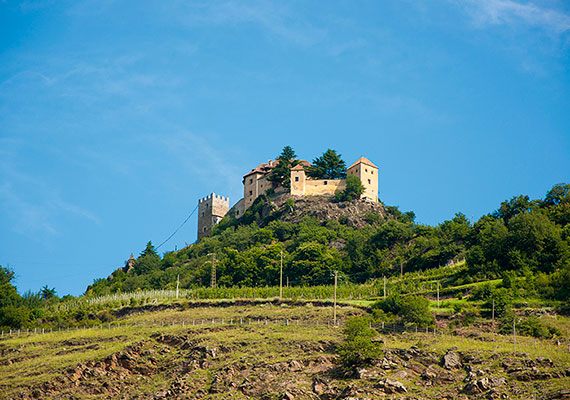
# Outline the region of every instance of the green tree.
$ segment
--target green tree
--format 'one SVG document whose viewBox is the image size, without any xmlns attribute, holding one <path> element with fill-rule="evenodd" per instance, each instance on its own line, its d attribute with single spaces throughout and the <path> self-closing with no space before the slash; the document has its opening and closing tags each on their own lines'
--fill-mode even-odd
<svg viewBox="0 0 570 400">
<path fill-rule="evenodd" d="M 344 342 L 338 347 L 337 351 L 340 357 L 341 368 L 347 373 L 355 372 L 356 368 L 370 364 L 374 358 L 378 357 L 381 351 L 380 344 L 371 340 L 378 334 L 375 330 L 369 327 L 370 319 L 366 317 L 354 317 L 347 320 L 342 333 L 345 335 Z"/>
<path fill-rule="evenodd" d="M 137 259 L 134 266 L 134 270 L 136 274 L 142 274 L 146 273 L 160 269 L 162 265 L 160 257 L 157 253 L 150 240 L 146 246 L 146 247 Z"/>
<path fill-rule="evenodd" d="M 47 300 L 49 300 L 56 297 L 56 292 L 55 288 L 49 288 L 46 284 L 41 290 L 41 295 L 42 299 Z"/>
<path fill-rule="evenodd" d="M 285 146 L 282 150 L 281 154 L 278 157 L 278 163 L 276 167 L 272 170 L 268 178 L 269 181 L 279 184 L 286 188 L 290 188 L 290 182 L 291 168 L 299 164 L 299 160 L 295 159 L 296 155 L 294 150 L 289 146 Z"/>
<path fill-rule="evenodd" d="M 570 203 L 570 185 L 568 184 L 560 183 L 553 186 L 551 190 L 547 193 L 544 200 L 544 204 L 548 206 L 557 205 L 564 203 Z"/>
<path fill-rule="evenodd" d="M 337 191 L 335 194 L 335 198 L 339 201 L 351 201 L 354 199 L 359 199 L 365 189 L 360 180 L 357 176 L 353 175 L 349 175 L 346 179 L 346 188 L 342 191 Z"/>
<path fill-rule="evenodd" d="M 340 154 L 338 154 L 335 150 L 329 149 L 323 155 L 313 160 L 313 164 L 309 167 L 307 173 L 309 177 L 316 179 L 341 179 L 346 177 L 346 165 Z"/>
<path fill-rule="evenodd" d="M 429 311 L 429 302 L 425 297 L 417 295 L 413 295 L 402 297 L 398 295 L 392 295 L 383 300 L 381 300 L 373 304 L 373 309 L 380 309 L 386 313 L 400 317 L 400 321 L 403 323 L 410 323 L 418 325 L 420 327 L 427 327 L 432 325 L 435 321 L 433 314 Z"/>
<path fill-rule="evenodd" d="M 9 306 L 15 306 L 20 304 L 22 300 L 21 296 L 18 293 L 16 287 L 11 283 L 14 277 L 14 273 L 11 269 L 0 266 L 0 307 Z"/>
<path fill-rule="evenodd" d="M 525 213 L 529 212 L 537 207 L 537 201 L 530 201 L 529 196 L 525 195 L 519 195 L 521 196 L 516 196 L 507 201 L 502 202 L 498 210 L 493 213 L 494 217 L 501 218 L 506 221 L 507 221 L 516 215 Z"/>
</svg>

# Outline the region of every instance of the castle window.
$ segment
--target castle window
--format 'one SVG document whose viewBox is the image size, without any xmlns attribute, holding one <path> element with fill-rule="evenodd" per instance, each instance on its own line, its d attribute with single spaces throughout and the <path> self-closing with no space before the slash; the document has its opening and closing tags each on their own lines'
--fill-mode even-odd
<svg viewBox="0 0 570 400">
<path fill-rule="evenodd" d="M 205 233 L 207 228 L 205 227 L 204 227 L 203 230 Z"/>
<path fill-rule="evenodd" d="M 368 180 L 368 184 L 371 184 L 371 180 L 369 178 Z"/>
<path fill-rule="evenodd" d="M 250 184 L 254 183 L 253 182 L 253 179 L 250 179 Z"/>
<path fill-rule="evenodd" d="M 298 182 L 299 181 L 299 177 L 295 177 L 295 181 Z"/>
<path fill-rule="evenodd" d="M 324 181 L 324 185 L 327 185 L 328 184 L 327 181 Z"/>
<path fill-rule="evenodd" d="M 365 172 L 368 172 L 367 168 L 366 170 L 365 168 Z"/>
<path fill-rule="evenodd" d="M 371 174 L 375 173 L 373 172 L 375 171 L 371 170 Z"/>
<path fill-rule="evenodd" d="M 249 195 L 252 195 L 252 191 L 249 191 Z"/>
</svg>

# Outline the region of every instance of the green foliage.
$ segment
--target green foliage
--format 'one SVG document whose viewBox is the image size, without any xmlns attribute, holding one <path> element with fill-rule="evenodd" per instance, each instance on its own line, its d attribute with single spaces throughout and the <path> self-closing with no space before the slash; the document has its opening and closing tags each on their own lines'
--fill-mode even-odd
<svg viewBox="0 0 570 400">
<path fill-rule="evenodd" d="M 15 306 L 11 305 L 4 307 L 0 308 L 0 327 L 7 328 L 18 329 L 26 327 L 29 323 L 30 319 L 30 309 L 24 306 Z"/>
<path fill-rule="evenodd" d="M 382 218 L 383 217 L 379 214 L 371 213 L 367 213 L 365 216 L 365 220 L 370 224 L 376 224 L 380 222 Z"/>
<path fill-rule="evenodd" d="M 347 320 L 342 332 L 345 336 L 343 343 L 338 347 L 337 352 L 339 355 L 339 361 L 342 369 L 348 373 L 354 372 L 356 368 L 370 364 L 373 360 L 379 356 L 381 352 L 381 348 L 379 343 L 371 340 L 377 335 L 377 332 L 369 327 L 371 320 L 366 317 L 354 317 Z"/>
<path fill-rule="evenodd" d="M 506 288 L 497 288 L 492 290 L 486 299 L 486 304 L 485 302 L 484 307 L 490 310 L 494 308 L 494 312 L 495 318 L 501 318 L 506 317 L 511 315 L 511 311 L 512 307 L 513 299 L 512 293 Z"/>
<path fill-rule="evenodd" d="M 353 175 L 349 175 L 346 179 L 346 188 L 342 191 L 338 191 L 334 194 L 337 201 L 351 201 L 354 199 L 359 199 L 365 189 L 360 180 L 357 176 Z"/>
<path fill-rule="evenodd" d="M 0 266 L 0 307 L 11 306 L 19 305 L 22 301 L 21 297 L 17 292 L 16 288 L 11 283 L 14 277 L 14 273 L 11 269 Z"/>
<path fill-rule="evenodd" d="M 158 270 L 162 267 L 160 256 L 156 252 L 151 242 L 149 241 L 144 251 L 140 255 L 137 259 L 134 265 L 134 269 L 135 273 L 140 275 L 153 272 Z"/>
<path fill-rule="evenodd" d="M 554 336 L 561 336 L 561 332 L 557 328 L 548 326 L 543 323 L 535 316 L 531 316 L 517 323 L 516 328 L 519 334 L 530 336 L 538 338 L 551 338 Z"/>
<path fill-rule="evenodd" d="M 532 201 L 526 196 L 513 197 L 510 201 L 501 203 L 500 208 L 491 215 L 484 216 L 474 225 L 474 231 L 471 236 L 471 247 L 467 255 L 467 260 L 471 268 L 472 273 L 478 276 L 497 277 L 504 271 L 525 271 L 525 275 L 532 273 L 545 273 L 549 274 L 560 269 L 570 259 L 569 242 L 566 234 L 567 224 L 570 220 L 570 214 L 569 185 L 557 184 L 549 191 L 543 201 L 537 200 Z"/>
<path fill-rule="evenodd" d="M 109 279 L 98 279 L 88 288 L 87 295 L 103 295 L 145 289 L 174 288 L 179 273 L 181 289 L 187 289 L 210 285 L 211 258 L 208 254 L 216 253 L 218 285 L 227 289 L 238 286 L 257 288 L 273 286 L 278 283 L 280 251 L 283 250 L 284 275 L 294 285 L 315 286 L 332 283 L 331 273 L 336 270 L 351 283 L 362 283 L 400 274 L 400 265 L 406 275 L 428 276 L 441 267 L 466 258 L 467 268 L 445 278 L 447 284 L 465 284 L 489 278 L 503 278 L 499 288 L 492 285 L 474 288 L 470 300 L 482 300 L 488 310 L 495 298 L 496 316 L 509 315 L 512 301 L 534 295 L 553 300 L 560 310 L 570 309 L 570 225 L 560 224 L 569 216 L 568 184 L 554 187 L 543 200 L 530 200 L 522 195 L 502 203 L 496 214 L 483 216 L 473 226 L 465 215 L 460 213 L 436 226 L 417 224 L 413 212 L 402 213 L 397 207 L 386 207 L 385 219 L 376 214 L 365 217 L 370 224 L 358 229 L 348 225 L 348 220 L 325 221 L 310 217 L 294 223 L 284 220 L 288 211 L 296 206 L 292 199 L 278 208 L 265 196 L 260 196 L 240 219 L 225 218 L 213 231 L 212 235 L 180 251 L 168 253 L 161 260 L 150 242 L 136 261 L 134 271 L 127 274 L 119 268 Z M 402 279 L 393 284 L 389 293 L 418 293 L 417 280 Z M 397 315 L 382 311 L 384 316 L 405 322 L 404 313 Z M 431 323 L 410 313 L 407 319 L 416 320 L 425 325 Z M 434 276 L 432 283 L 443 278 Z"/>
<path fill-rule="evenodd" d="M 379 309 L 389 315 L 397 316 L 402 323 L 409 323 L 417 325 L 420 327 L 427 327 L 433 325 L 435 321 L 433 314 L 429 311 L 429 302 L 425 297 L 416 295 L 404 296 L 392 295 L 383 300 L 381 300 L 373 304 L 373 309 Z"/>
<path fill-rule="evenodd" d="M 291 168 L 299 164 L 299 160 L 295 160 L 296 155 L 294 150 L 289 146 L 285 146 L 282 150 L 281 154 L 277 157 L 278 162 L 277 166 L 272 170 L 268 178 L 272 182 L 279 184 L 286 188 L 290 188 L 290 180 Z"/>
<path fill-rule="evenodd" d="M 308 176 L 314 179 L 341 179 L 346 177 L 346 165 L 340 154 L 339 154 L 334 150 L 328 149 L 323 155 L 314 159 L 312 165 L 308 168 L 307 173 Z"/>
<path fill-rule="evenodd" d="M 45 300 L 49 300 L 55 297 L 56 297 L 56 292 L 55 288 L 49 288 L 46 284 L 41 290 L 41 298 Z"/>
</svg>

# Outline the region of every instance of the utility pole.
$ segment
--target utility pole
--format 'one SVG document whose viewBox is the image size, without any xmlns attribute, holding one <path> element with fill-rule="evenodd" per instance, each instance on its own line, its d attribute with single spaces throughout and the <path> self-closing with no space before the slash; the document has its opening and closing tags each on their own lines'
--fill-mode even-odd
<svg viewBox="0 0 570 400">
<path fill-rule="evenodd" d="M 383 296 L 385 300 L 386 298 L 386 278 L 384 274 L 383 279 Z"/>
<path fill-rule="evenodd" d="M 282 299 L 283 295 L 283 252 L 281 249 L 280 256 L 280 291 L 279 298 Z"/>
<path fill-rule="evenodd" d="M 176 294 L 176 298 L 178 301 L 179 295 L 179 273 L 177 276 Z"/>
<path fill-rule="evenodd" d="M 513 317 L 513 355 L 516 356 L 516 330 L 515 323 L 516 317 Z"/>
<path fill-rule="evenodd" d="M 337 312 L 336 308 L 337 298 L 337 289 L 338 275 L 338 271 L 335 271 L 334 276 L 334 297 L 333 316 L 333 325 L 336 326 L 337 319 L 336 316 Z"/>
<path fill-rule="evenodd" d="M 211 253 L 211 254 L 213 257 L 211 273 L 211 287 L 214 288 L 216 287 L 216 253 Z"/>
<path fill-rule="evenodd" d="M 491 308 L 491 324 L 493 327 L 493 343 L 495 340 L 495 299 L 493 299 L 493 304 Z"/>
</svg>

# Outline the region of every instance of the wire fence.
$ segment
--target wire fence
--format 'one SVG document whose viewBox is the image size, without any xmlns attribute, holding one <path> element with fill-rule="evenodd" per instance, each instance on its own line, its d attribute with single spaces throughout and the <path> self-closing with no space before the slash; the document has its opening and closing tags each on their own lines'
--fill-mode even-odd
<svg viewBox="0 0 570 400">
<path fill-rule="evenodd" d="M 337 320 L 335 324 L 332 319 L 324 320 L 311 320 L 280 318 L 255 318 L 239 316 L 227 318 L 206 318 L 188 319 L 184 318 L 168 320 L 125 322 L 116 321 L 104 324 L 74 327 L 42 328 L 10 330 L 1 332 L 0 341 L 14 338 L 53 334 L 76 333 L 92 331 L 130 329 L 136 328 L 154 330 L 163 330 L 167 332 L 166 328 L 203 328 L 208 327 L 283 326 L 300 327 L 313 329 L 315 333 L 326 333 L 322 328 L 336 328 L 340 330 L 344 326 L 345 320 Z M 518 335 L 516 331 L 513 335 L 492 334 L 469 337 L 445 330 L 441 330 L 434 327 L 422 327 L 415 325 L 381 322 L 382 323 L 370 323 L 370 327 L 375 329 L 380 335 L 410 335 L 415 339 L 421 340 L 440 339 L 456 343 L 468 343 L 470 348 L 489 351 L 501 349 L 512 351 L 513 355 L 525 357 L 539 349 L 551 351 L 555 354 L 570 353 L 570 342 L 563 340 L 556 340 L 540 339 Z"/>
</svg>

